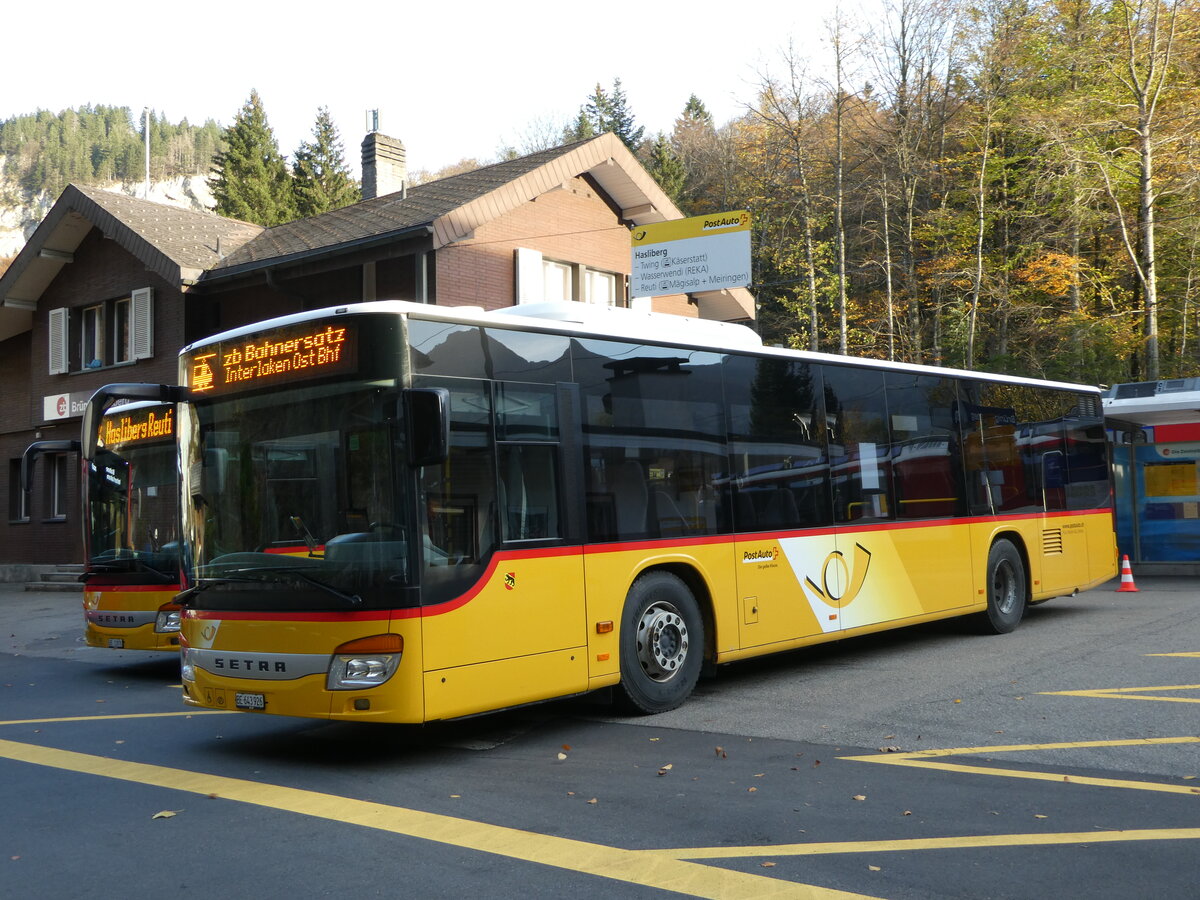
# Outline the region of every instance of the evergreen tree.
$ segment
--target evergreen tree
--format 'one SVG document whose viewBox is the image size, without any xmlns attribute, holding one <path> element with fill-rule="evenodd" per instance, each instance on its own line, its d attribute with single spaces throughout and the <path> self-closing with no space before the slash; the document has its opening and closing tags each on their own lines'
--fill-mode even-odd
<svg viewBox="0 0 1200 900">
<path fill-rule="evenodd" d="M 678 200 L 685 185 L 686 173 L 683 163 L 672 146 L 670 139 L 664 134 L 660 132 L 655 139 L 650 150 L 647 169 L 670 199 L 674 202 Z"/>
<path fill-rule="evenodd" d="M 287 168 L 267 119 L 261 99 L 256 90 L 252 90 L 249 98 L 235 117 L 233 124 L 223 130 L 222 135 L 226 148 L 215 156 L 210 180 L 218 214 L 268 226 L 277 225 L 295 218 L 294 198 Z"/>
<path fill-rule="evenodd" d="M 606 91 L 601 84 L 597 83 L 593 93 L 581 108 L 574 125 L 567 127 L 563 137 L 568 140 L 577 140 L 609 132 L 614 133 L 632 152 L 636 152 L 642 140 L 644 127 L 635 127 L 634 117 L 628 106 L 628 102 L 619 78 L 614 80 L 611 93 Z"/>
<path fill-rule="evenodd" d="M 563 142 L 568 143 L 595 137 L 597 133 L 591 120 L 588 116 L 585 108 L 581 108 L 575 122 L 563 130 Z"/>
<path fill-rule="evenodd" d="M 635 127 L 635 118 L 629 108 L 626 95 L 622 87 L 620 79 L 616 77 L 609 100 L 609 120 L 607 130 L 612 131 L 632 152 L 636 152 L 641 143 L 645 128 L 640 126 Z"/>
<path fill-rule="evenodd" d="M 346 164 L 340 135 L 326 107 L 321 107 L 318 111 L 313 130 L 313 141 L 303 142 L 296 153 L 292 169 L 296 212 L 299 217 L 313 216 L 357 202 L 361 196 L 360 188 L 353 180 Z"/>
</svg>

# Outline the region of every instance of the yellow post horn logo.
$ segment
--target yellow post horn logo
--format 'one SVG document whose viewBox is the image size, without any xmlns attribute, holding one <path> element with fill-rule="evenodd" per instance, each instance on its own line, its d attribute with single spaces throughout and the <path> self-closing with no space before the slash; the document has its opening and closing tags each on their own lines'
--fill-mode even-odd
<svg viewBox="0 0 1200 900">
<path fill-rule="evenodd" d="M 825 603 L 834 608 L 843 608 L 849 605 L 858 595 L 865 581 L 872 556 L 871 552 L 860 544 L 855 543 L 853 568 L 848 565 L 844 554 L 837 550 L 832 551 L 826 558 L 822 567 L 821 576 L 822 586 L 818 586 L 810 577 L 806 577 L 805 581 L 810 590 Z M 830 581 L 831 573 L 835 579 L 835 586 L 831 588 Z M 844 591 L 839 592 L 838 585 L 847 585 Z"/>
</svg>

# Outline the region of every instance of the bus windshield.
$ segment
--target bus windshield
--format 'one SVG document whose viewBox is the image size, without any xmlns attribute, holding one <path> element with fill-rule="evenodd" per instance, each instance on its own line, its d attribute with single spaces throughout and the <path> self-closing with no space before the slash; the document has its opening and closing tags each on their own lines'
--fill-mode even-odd
<svg viewBox="0 0 1200 900">
<path fill-rule="evenodd" d="M 157 406 L 149 409 L 114 409 L 100 421 L 97 454 L 86 462 L 85 495 L 86 512 L 87 568 L 89 575 L 130 575 L 142 575 L 152 582 L 175 583 L 178 578 L 176 495 L 176 462 L 172 408 Z"/>
<path fill-rule="evenodd" d="M 400 434 L 396 419 L 398 396 L 391 380 L 377 382 L 354 380 L 321 385 L 290 386 L 271 391 L 206 398 L 184 407 L 181 416 L 181 468 L 185 553 L 193 590 L 189 602 L 197 608 L 380 608 L 397 605 L 396 589 L 409 584 L 409 554 L 403 512 L 406 508 L 396 470 Z"/>
</svg>

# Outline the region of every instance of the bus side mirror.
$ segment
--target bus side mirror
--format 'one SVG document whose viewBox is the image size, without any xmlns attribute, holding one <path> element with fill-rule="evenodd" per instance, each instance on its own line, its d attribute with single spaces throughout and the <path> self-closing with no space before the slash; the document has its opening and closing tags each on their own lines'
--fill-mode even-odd
<svg viewBox="0 0 1200 900">
<path fill-rule="evenodd" d="M 404 408 L 406 428 L 408 462 L 411 467 L 441 464 L 448 456 L 449 442 L 450 406 L 449 391 L 443 388 L 415 389 L 404 390 Z"/>
<path fill-rule="evenodd" d="M 50 441 L 36 441 L 27 447 L 23 454 L 20 467 L 19 484 L 20 490 L 27 494 L 31 492 L 33 467 L 37 456 L 43 453 L 54 452 L 79 452 L 81 448 L 80 442 L 72 440 L 62 440 Z"/>
</svg>

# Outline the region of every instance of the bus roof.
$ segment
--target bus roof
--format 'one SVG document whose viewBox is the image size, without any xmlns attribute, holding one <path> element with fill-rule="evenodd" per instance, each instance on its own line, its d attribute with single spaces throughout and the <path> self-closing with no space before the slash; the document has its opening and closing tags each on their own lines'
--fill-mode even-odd
<svg viewBox="0 0 1200 900">
<path fill-rule="evenodd" d="M 397 300 L 354 303 L 288 315 L 247 325 L 211 336 L 182 348 L 181 354 L 209 344 L 258 333 L 264 329 L 282 327 L 337 315 L 379 313 L 399 314 L 421 319 L 566 334 L 570 336 L 631 339 L 654 344 L 751 353 L 758 355 L 938 376 L 947 376 L 993 382 L 1039 386 L 1101 394 L 1097 386 L 943 367 L 847 356 L 766 346 L 752 329 L 740 324 L 612 307 L 603 307 L 571 301 L 519 305 L 490 311 L 474 306 L 443 307 Z"/>
</svg>

